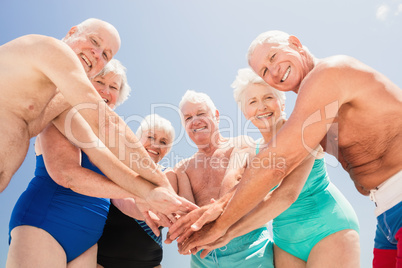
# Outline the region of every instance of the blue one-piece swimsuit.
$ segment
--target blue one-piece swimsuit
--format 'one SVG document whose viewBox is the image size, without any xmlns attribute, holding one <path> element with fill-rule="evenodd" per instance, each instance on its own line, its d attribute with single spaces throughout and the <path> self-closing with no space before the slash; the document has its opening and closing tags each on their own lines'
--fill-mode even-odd
<svg viewBox="0 0 402 268">
<path fill-rule="evenodd" d="M 26 189 L 19 198 L 12 213 L 9 226 L 9 242 L 11 242 L 11 232 L 15 227 L 23 225 L 35 226 L 44 230 L 55 238 L 65 251 L 68 263 L 96 244 L 102 234 L 109 209 L 111 199 L 90 197 L 75 192 L 70 189 L 61 186 L 54 182 L 47 172 L 42 155 L 36 156 L 36 165 L 35 176 L 31 181 Z M 82 167 L 86 168 L 103 175 L 101 171 L 91 163 L 86 155 L 82 152 Z"/>
</svg>

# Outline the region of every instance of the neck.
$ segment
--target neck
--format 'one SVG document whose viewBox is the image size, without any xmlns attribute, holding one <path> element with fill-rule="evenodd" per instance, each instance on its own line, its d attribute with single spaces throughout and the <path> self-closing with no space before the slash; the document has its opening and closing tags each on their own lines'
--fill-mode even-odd
<svg viewBox="0 0 402 268">
<path fill-rule="evenodd" d="M 262 135 L 263 139 L 262 143 L 260 144 L 265 144 L 269 143 L 286 121 L 285 119 L 281 118 L 276 123 L 276 124 L 267 129 L 265 128 L 261 129 L 261 128 L 259 129 Z"/>
<path fill-rule="evenodd" d="M 221 145 L 227 142 L 228 140 L 229 139 L 222 137 L 219 133 L 215 139 L 211 139 L 207 144 L 197 145 L 199 154 L 200 153 L 209 154 L 211 154 L 221 147 Z"/>
</svg>

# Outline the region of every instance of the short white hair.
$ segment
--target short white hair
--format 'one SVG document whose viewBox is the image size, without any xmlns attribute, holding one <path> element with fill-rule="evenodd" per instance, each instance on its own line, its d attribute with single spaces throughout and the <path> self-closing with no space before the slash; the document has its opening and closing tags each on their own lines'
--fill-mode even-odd
<svg viewBox="0 0 402 268">
<path fill-rule="evenodd" d="M 126 101 L 129 96 L 131 91 L 131 87 L 129 85 L 127 81 L 126 68 L 122 65 L 120 61 L 116 59 L 111 59 L 105 66 L 101 71 L 100 73 L 95 76 L 96 77 L 100 76 L 104 76 L 111 72 L 115 74 L 120 76 L 121 80 L 121 86 L 119 90 L 119 95 L 118 99 L 116 103 L 116 107 Z"/>
<path fill-rule="evenodd" d="M 257 46 L 265 43 L 278 44 L 282 44 L 286 45 L 289 43 L 289 39 L 290 35 L 282 31 L 274 30 L 270 31 L 264 32 L 258 35 L 251 43 L 248 50 L 247 55 L 247 60 L 249 61 L 252 54 Z"/>
<path fill-rule="evenodd" d="M 143 133 L 147 131 L 154 131 L 152 130 L 164 131 L 167 135 L 168 141 L 167 148 L 168 148 L 167 152 L 169 152 L 172 146 L 175 136 L 175 131 L 170 121 L 162 117 L 157 114 L 150 114 L 145 117 L 140 124 L 136 132 L 136 136 L 140 139 Z"/>
<path fill-rule="evenodd" d="M 234 89 L 233 94 L 235 100 L 238 104 L 242 111 L 244 112 L 244 93 L 248 86 L 252 84 L 258 84 L 272 88 L 274 94 L 278 99 L 282 107 L 285 103 L 286 97 L 285 93 L 274 88 L 268 84 L 250 68 L 243 68 L 238 70 L 238 73 L 234 81 L 230 86 Z M 282 115 L 285 119 L 286 114 L 282 110 Z"/>
<path fill-rule="evenodd" d="M 217 109 L 211 98 L 206 94 L 201 92 L 197 92 L 193 90 L 187 90 L 183 96 L 179 104 L 179 109 L 181 110 L 184 104 L 188 102 L 197 104 L 200 103 L 205 103 L 207 106 L 211 111 L 214 116 Z"/>
<path fill-rule="evenodd" d="M 63 38 L 62 41 L 66 41 L 71 37 L 79 36 L 81 34 L 92 27 L 101 25 L 104 27 L 108 28 L 113 31 L 116 32 L 120 40 L 120 36 L 116 28 L 111 24 L 105 21 L 95 18 L 89 18 L 76 25 L 77 30 L 74 32 L 72 36 L 66 37 Z"/>
</svg>

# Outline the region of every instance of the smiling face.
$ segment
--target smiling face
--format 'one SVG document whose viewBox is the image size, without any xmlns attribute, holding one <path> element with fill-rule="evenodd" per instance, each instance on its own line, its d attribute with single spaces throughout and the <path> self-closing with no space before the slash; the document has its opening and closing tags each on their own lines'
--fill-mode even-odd
<svg viewBox="0 0 402 268">
<path fill-rule="evenodd" d="M 249 64 L 252 69 L 270 85 L 275 88 L 282 91 L 294 91 L 297 93 L 301 82 L 307 74 L 312 68 L 311 61 L 308 57 L 306 52 L 303 48 L 298 39 L 292 36 L 289 39 L 290 44 L 286 45 L 280 44 L 264 43 L 256 46 L 254 52 L 250 55 Z"/>
<path fill-rule="evenodd" d="M 143 146 L 148 153 L 152 160 L 156 163 L 158 163 L 167 153 L 169 149 L 170 144 L 173 142 L 168 134 L 163 130 L 158 129 L 155 129 L 151 130 L 147 130 L 143 131 L 141 137 L 140 136 L 140 141 Z"/>
<path fill-rule="evenodd" d="M 214 133 L 218 130 L 218 122 L 219 114 L 217 110 L 214 115 L 209 108 L 206 103 L 195 103 L 187 102 L 182 106 L 181 111 L 183 115 L 183 120 L 186 132 L 193 142 L 198 146 L 210 144 L 212 141 Z"/>
<path fill-rule="evenodd" d="M 90 80 L 100 95 L 110 108 L 114 108 L 115 105 L 119 97 L 122 81 L 121 76 L 111 72 L 108 73 L 102 76 L 99 75 Z"/>
<path fill-rule="evenodd" d="M 273 89 L 270 86 L 258 84 L 251 84 L 244 90 L 243 101 L 243 110 L 244 116 L 254 124 L 257 128 L 262 129 L 271 129 L 281 120 L 283 120 L 282 113 L 284 107 L 274 93 Z"/>
<path fill-rule="evenodd" d="M 87 74 L 90 78 L 99 73 L 106 64 L 106 63 L 110 61 L 120 48 L 120 38 L 117 31 L 106 24 L 102 22 L 98 22 L 84 28 L 82 32 L 78 32 L 78 28 L 76 26 L 71 28 L 64 40 L 73 50 L 80 60 Z"/>
</svg>

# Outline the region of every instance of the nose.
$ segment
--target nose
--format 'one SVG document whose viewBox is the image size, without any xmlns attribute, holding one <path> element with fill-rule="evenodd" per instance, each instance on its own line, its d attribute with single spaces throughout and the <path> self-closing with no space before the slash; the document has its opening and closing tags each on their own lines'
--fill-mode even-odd
<svg viewBox="0 0 402 268">
<path fill-rule="evenodd" d="M 105 84 L 106 85 L 102 85 L 102 87 L 100 89 L 101 92 L 105 94 L 109 94 L 110 93 L 109 88 L 109 86 Z"/>
<path fill-rule="evenodd" d="M 261 101 L 258 106 L 258 110 L 262 111 L 266 109 L 266 106 L 264 102 L 262 101 Z"/>
</svg>

